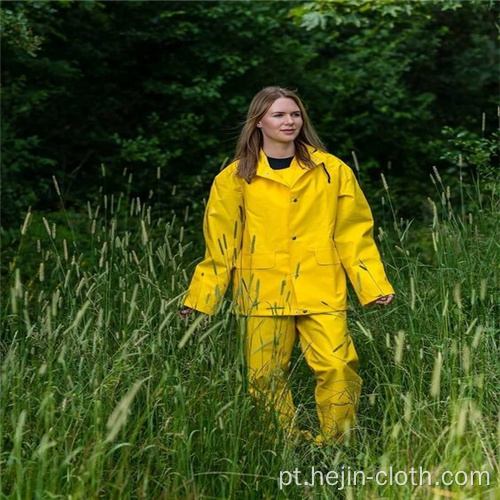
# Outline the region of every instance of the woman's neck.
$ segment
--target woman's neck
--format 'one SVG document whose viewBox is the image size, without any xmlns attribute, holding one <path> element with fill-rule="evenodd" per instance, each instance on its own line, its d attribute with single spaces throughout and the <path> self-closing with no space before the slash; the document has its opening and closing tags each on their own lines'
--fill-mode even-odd
<svg viewBox="0 0 500 500">
<path fill-rule="evenodd" d="M 295 145 L 292 141 L 291 143 L 280 143 L 264 144 L 263 149 L 265 153 L 268 157 L 277 158 L 287 158 L 295 156 Z"/>
</svg>

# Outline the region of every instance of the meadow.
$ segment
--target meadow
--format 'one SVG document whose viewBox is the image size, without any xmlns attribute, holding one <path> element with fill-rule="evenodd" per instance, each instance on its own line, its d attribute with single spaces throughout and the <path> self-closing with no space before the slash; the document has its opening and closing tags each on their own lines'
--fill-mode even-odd
<svg viewBox="0 0 500 500">
<path fill-rule="evenodd" d="M 459 498 L 497 499 L 499 491 L 499 343 L 497 313 L 498 261 L 498 200 L 494 182 L 480 178 L 448 187 L 436 169 L 431 177 L 436 195 L 418 210 L 426 213 L 422 221 L 400 220 L 391 200 L 391 189 L 383 178 L 384 216 L 377 221 L 377 240 L 398 297 L 389 308 L 360 308 L 352 292 L 348 323 L 359 355 L 364 386 L 359 412 L 359 426 L 344 445 L 320 448 L 307 443 L 289 443 L 270 415 L 262 412 L 248 394 L 240 328 L 227 300 L 213 318 L 197 313 L 185 321 L 179 318 L 180 301 L 202 247 L 200 231 L 192 238 L 186 228 L 189 214 L 163 217 L 142 199 L 102 194 L 100 204 L 88 204 L 86 212 L 57 216 L 28 212 L 19 234 L 18 246 L 9 263 L 9 275 L 3 277 L 1 366 L 1 499 L 128 499 L 302 498 L 419 499 Z M 380 485 L 373 480 L 350 486 L 279 484 L 280 472 L 300 470 L 305 480 L 312 467 L 321 471 L 361 470 L 372 477 L 378 472 L 424 470 L 432 474 L 432 484 Z M 302 427 L 317 433 L 312 376 L 297 348 L 292 367 L 292 387 Z M 435 484 L 449 470 L 460 484 Z"/>
</svg>

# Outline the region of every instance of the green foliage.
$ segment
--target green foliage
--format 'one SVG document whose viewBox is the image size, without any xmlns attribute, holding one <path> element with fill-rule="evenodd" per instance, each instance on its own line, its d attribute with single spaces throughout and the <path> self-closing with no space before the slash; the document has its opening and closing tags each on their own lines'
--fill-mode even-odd
<svg viewBox="0 0 500 500">
<path fill-rule="evenodd" d="M 438 2 L 433 2 L 418 0 L 403 2 L 399 0 L 322 0 L 314 2 L 308 2 L 292 9 L 289 15 L 301 26 L 309 30 L 319 27 L 326 29 L 331 22 L 336 26 L 352 24 L 358 28 L 375 23 L 383 23 L 385 27 L 392 28 L 403 18 L 411 16 L 429 18 L 435 7 L 441 11 L 454 10 L 459 9 L 463 4 L 454 0 L 442 0 Z"/>
<path fill-rule="evenodd" d="M 39 51 L 44 40 L 41 36 L 34 34 L 32 27 L 26 15 L 25 9 L 18 4 L 14 4 L 3 2 L 0 6 L 0 36 L 2 40 L 14 49 L 20 52 L 33 56 Z"/>
<path fill-rule="evenodd" d="M 445 138 L 448 142 L 448 148 L 441 158 L 448 161 L 451 165 L 447 172 L 456 173 L 459 167 L 478 170 L 481 174 L 483 178 L 487 175 L 489 177 L 499 170 L 494 167 L 497 162 L 499 154 L 499 132 L 497 131 L 487 136 L 480 137 L 478 133 L 471 132 L 462 127 L 458 128 L 444 127 L 442 133 Z"/>
<path fill-rule="evenodd" d="M 66 208 L 78 208 L 98 189 L 101 165 L 107 168 L 106 190 L 149 199 L 151 194 L 161 210 L 168 211 L 202 199 L 221 164 L 233 155 L 235 139 L 252 95 L 265 85 L 276 84 L 297 88 L 307 104 L 317 129 L 333 153 L 350 163 L 353 150 L 359 159 L 362 172 L 376 179 L 380 170 L 385 170 L 395 191 L 406 189 L 399 210 L 405 215 L 426 196 L 427 174 L 447 139 L 440 134 L 444 126 L 478 131 L 481 114 L 490 110 L 496 91 L 498 58 L 496 16 L 498 4 L 479 2 L 317 2 L 306 4 L 279 2 L 3 2 L 4 20 L 2 54 L 2 147 L 3 228 L 18 227 L 28 206 L 54 212 L 61 204 L 50 188 L 52 175 L 57 176 Z M 179 186 L 176 199 L 170 195 L 173 185 Z M 365 185 L 372 198 L 377 192 Z M 487 114 L 487 129 L 493 121 Z"/>
</svg>

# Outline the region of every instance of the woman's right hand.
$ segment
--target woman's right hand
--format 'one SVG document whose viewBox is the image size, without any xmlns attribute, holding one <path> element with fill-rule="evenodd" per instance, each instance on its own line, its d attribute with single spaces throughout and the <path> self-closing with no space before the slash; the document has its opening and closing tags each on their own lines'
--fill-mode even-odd
<svg viewBox="0 0 500 500">
<path fill-rule="evenodd" d="M 180 311 L 179 310 L 179 315 L 181 319 L 185 319 L 193 310 L 192 308 L 188 307 L 187 307 Z"/>
</svg>

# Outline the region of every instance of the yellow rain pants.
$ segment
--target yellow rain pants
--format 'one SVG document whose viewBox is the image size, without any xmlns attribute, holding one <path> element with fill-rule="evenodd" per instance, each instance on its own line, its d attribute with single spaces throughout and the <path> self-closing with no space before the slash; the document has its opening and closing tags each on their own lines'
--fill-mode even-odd
<svg viewBox="0 0 500 500">
<path fill-rule="evenodd" d="M 297 336 L 299 337 L 301 349 L 308 365 L 315 374 L 317 383 L 315 393 L 317 409 L 322 435 L 319 441 L 332 442 L 341 440 L 343 433 L 354 425 L 362 381 L 357 373 L 358 359 L 352 340 L 347 330 L 346 311 L 333 313 L 298 316 L 252 316 L 245 318 L 246 324 L 245 351 L 251 394 L 255 397 L 263 397 L 268 405 L 277 411 L 278 417 L 285 430 L 293 433 L 297 432 L 295 421 L 295 408 L 287 380 L 291 355 Z"/>
</svg>

